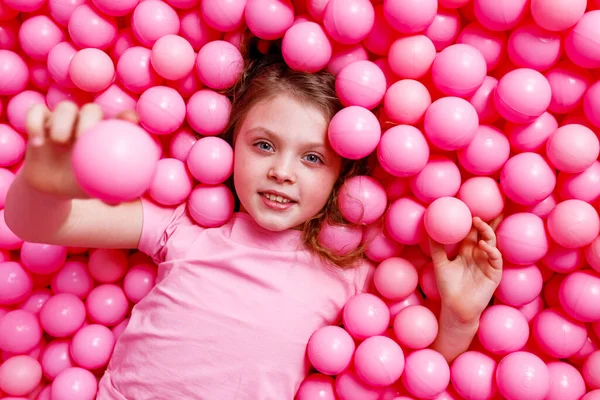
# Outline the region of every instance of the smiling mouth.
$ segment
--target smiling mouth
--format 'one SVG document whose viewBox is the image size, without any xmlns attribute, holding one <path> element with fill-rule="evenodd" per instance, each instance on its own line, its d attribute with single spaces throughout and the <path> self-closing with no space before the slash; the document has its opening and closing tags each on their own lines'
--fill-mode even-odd
<svg viewBox="0 0 600 400">
<path fill-rule="evenodd" d="M 258 194 L 272 201 L 283 204 L 296 203 L 296 201 L 294 201 L 285 197 L 278 195 L 277 195 L 270 193 L 265 193 L 263 192 Z"/>
</svg>

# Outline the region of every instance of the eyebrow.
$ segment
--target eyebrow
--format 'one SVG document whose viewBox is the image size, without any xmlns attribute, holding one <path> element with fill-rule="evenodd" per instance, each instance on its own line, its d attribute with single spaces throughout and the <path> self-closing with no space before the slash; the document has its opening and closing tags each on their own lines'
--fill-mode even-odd
<svg viewBox="0 0 600 400">
<path fill-rule="evenodd" d="M 256 132 L 264 134 L 272 139 L 274 139 L 278 138 L 278 137 L 277 133 L 268 129 L 264 127 L 256 127 L 251 129 L 250 130 L 249 128 L 248 133 L 256 133 Z M 308 142 L 303 144 L 305 147 L 310 148 L 319 148 L 323 150 L 327 150 L 325 143 L 319 142 Z"/>
</svg>

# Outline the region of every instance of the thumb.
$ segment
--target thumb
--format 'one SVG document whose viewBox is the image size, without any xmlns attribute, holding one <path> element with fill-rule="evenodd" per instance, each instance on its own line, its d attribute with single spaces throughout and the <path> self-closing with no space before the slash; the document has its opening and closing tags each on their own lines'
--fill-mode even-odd
<svg viewBox="0 0 600 400">
<path fill-rule="evenodd" d="M 136 124 L 139 124 L 139 118 L 137 114 L 134 110 L 127 110 L 120 112 L 116 117 L 116 118 Z"/>
<path fill-rule="evenodd" d="M 429 241 L 431 256 L 434 266 L 435 267 L 441 266 L 447 263 L 449 260 L 444 246 L 431 238 L 429 238 Z"/>
</svg>

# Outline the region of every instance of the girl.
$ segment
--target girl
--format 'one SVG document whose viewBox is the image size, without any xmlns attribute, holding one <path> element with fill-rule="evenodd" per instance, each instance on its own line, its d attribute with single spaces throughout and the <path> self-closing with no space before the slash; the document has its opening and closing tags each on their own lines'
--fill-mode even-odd
<svg viewBox="0 0 600 400">
<path fill-rule="evenodd" d="M 60 103 L 51 114 L 44 106 L 34 106 L 28 115 L 27 130 L 30 137 L 25 163 L 8 194 L 5 218 L 10 228 L 26 241 L 94 248 L 137 248 L 150 256 L 159 266 L 158 282 L 152 291 L 133 308 L 129 325 L 120 337 L 107 370 L 100 383 L 98 399 L 222 399 L 274 400 L 291 399 L 309 370 L 305 347 L 312 333 L 321 326 L 338 323 L 342 307 L 351 296 L 369 289 L 373 265 L 362 259 L 360 250 L 343 257 L 331 253 L 319 245 L 316 237 L 324 221 L 342 222 L 336 199 L 342 183 L 353 175 L 366 173 L 365 161 L 347 161 L 336 154 L 326 139 L 329 120 L 341 107 L 334 92 L 334 77 L 326 73 L 307 74 L 290 70 L 282 61 L 267 57 L 249 64 L 234 91 L 231 123 L 226 135 L 235 150 L 233 185 L 239 210 L 223 227 L 206 229 L 196 225 L 188 215 L 184 204 L 174 208 L 162 207 L 145 198 L 113 207 L 87 197 L 74 178 L 70 162 L 70 148 L 77 137 L 103 118 L 99 107 L 91 103 L 79 109 L 71 103 Z M 458 258 L 449 262 L 442 246 L 432 242 L 432 255 L 442 302 L 439 335 L 433 347 L 450 360 L 467 349 L 477 329 L 479 317 L 499 283 L 502 265 L 493 229 L 476 217 L 472 232 L 463 243 Z"/>
</svg>

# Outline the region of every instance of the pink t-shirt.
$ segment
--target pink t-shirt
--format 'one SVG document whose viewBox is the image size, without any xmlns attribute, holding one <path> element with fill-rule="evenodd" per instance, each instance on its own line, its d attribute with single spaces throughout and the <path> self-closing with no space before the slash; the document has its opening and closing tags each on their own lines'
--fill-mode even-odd
<svg viewBox="0 0 600 400">
<path fill-rule="evenodd" d="M 291 400 L 310 367 L 306 353 L 307 342 L 314 331 L 322 326 L 339 323 L 343 306 L 350 297 L 366 289 L 370 285 L 373 265 L 365 260 L 358 268 L 344 270 L 326 265 L 311 255 L 301 242 L 301 231 L 292 230 L 276 233 L 260 227 L 247 213 L 237 213 L 223 227 L 208 229 L 197 226 L 188 215 L 184 205 L 174 208 L 162 207 L 143 199 L 144 224 L 139 249 L 152 257 L 159 266 L 157 285 L 134 307 L 129 324 L 117 343 L 108 368 L 100 383 L 97 399 L 140 400 L 148 399 L 265 400 Z"/>
</svg>

